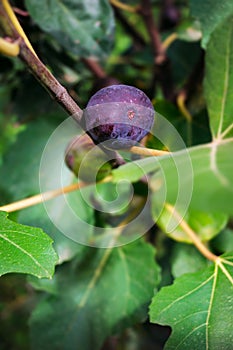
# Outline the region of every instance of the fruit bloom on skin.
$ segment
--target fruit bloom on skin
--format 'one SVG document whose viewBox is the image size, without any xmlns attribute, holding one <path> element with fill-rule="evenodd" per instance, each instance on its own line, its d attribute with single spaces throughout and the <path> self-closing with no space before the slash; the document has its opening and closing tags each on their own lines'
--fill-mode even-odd
<svg viewBox="0 0 233 350">
<path fill-rule="evenodd" d="M 91 97 L 84 112 L 84 120 L 87 132 L 96 144 L 103 143 L 102 145 L 108 148 L 117 149 L 129 148 L 134 145 L 147 135 L 153 125 L 155 112 L 151 102 L 144 92 L 132 86 L 124 85 L 112 85 L 100 90 Z"/>
</svg>

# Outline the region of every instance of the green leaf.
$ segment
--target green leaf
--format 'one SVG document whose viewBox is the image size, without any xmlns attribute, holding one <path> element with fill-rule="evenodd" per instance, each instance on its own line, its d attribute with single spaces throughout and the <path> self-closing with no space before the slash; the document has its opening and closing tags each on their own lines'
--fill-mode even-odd
<svg viewBox="0 0 233 350">
<path fill-rule="evenodd" d="M 0 259 L 1 263 L 0 268 L 0 275 L 12 272 L 25 273 L 34 275 L 40 278 L 42 277 L 51 278 L 54 272 L 54 266 L 57 261 L 57 256 L 52 247 L 52 240 L 40 229 L 22 225 L 9 220 L 6 213 L 0 211 Z"/>
<path fill-rule="evenodd" d="M 200 24 L 198 21 L 194 21 L 188 20 L 186 21 L 182 21 L 180 25 L 178 26 L 176 31 L 177 37 L 178 39 L 186 41 L 191 42 L 199 41 L 201 39 L 202 35 L 201 31 L 200 30 Z"/>
<path fill-rule="evenodd" d="M 55 128 L 54 124 L 42 120 L 38 120 L 28 125 L 27 129 L 20 134 L 15 143 L 9 150 L 4 158 L 4 162 L 0 170 L 1 181 L 0 186 L 3 189 L 7 190 L 10 194 L 13 200 L 18 200 L 30 195 L 36 194 L 40 192 L 39 183 L 39 169 L 41 157 L 45 146 L 50 136 Z"/>
<path fill-rule="evenodd" d="M 193 210 L 189 210 L 184 217 L 184 219 L 191 228 L 199 237 L 203 241 L 208 241 L 218 234 L 226 225 L 228 220 L 228 216 L 224 213 L 218 212 L 214 213 L 210 213 Z M 163 210 L 157 221 L 157 223 L 162 230 L 167 233 L 168 236 L 177 241 L 182 242 L 188 243 L 192 243 L 192 241 L 187 235 L 183 228 L 179 225 L 177 226 L 178 223 L 176 218 L 171 216 L 171 212 L 165 203 Z M 152 199 L 152 213 L 155 217 L 155 221 L 158 216 L 157 211 L 157 205 L 156 194 Z M 168 223 L 170 219 L 175 222 L 171 225 L 176 228 L 170 232 L 166 232 L 167 223 Z"/>
<path fill-rule="evenodd" d="M 233 17 L 230 17 L 214 31 L 208 44 L 206 54 L 205 92 L 206 99 L 210 122 L 211 129 L 213 138 L 223 139 L 224 138 L 233 136 L 233 124 L 232 120 L 233 110 L 233 74 L 231 68 L 233 64 Z"/>
<path fill-rule="evenodd" d="M 16 118 L 13 116 L 4 115 L 0 112 L 0 166 L 2 163 L 2 155 L 5 153 L 9 146 L 15 142 L 17 138 L 17 135 L 25 129 L 25 126 L 21 125 L 17 125 Z"/>
<path fill-rule="evenodd" d="M 47 121 L 40 119 L 29 124 L 26 130 L 20 134 L 16 142 L 9 150 L 4 159 L 4 163 L 0 169 L 0 178 L 1 176 L 0 189 L 1 193 L 7 192 L 5 196 L 8 197 L 4 204 L 11 201 L 22 199 L 29 196 L 61 187 L 70 184 L 73 179 L 73 175 L 64 164 L 64 155 L 69 139 L 73 136 L 68 129 L 61 124 L 59 137 L 54 141 L 47 152 L 49 159 L 44 162 L 43 170 L 40 166 L 42 157 L 47 143 L 55 133 L 56 128 L 58 121 Z M 69 240 L 65 235 L 68 236 L 66 228 L 69 227 L 69 234 L 72 230 L 72 237 L 76 237 L 76 242 L 79 236 L 84 237 L 81 241 L 88 240 L 93 231 L 94 221 L 94 209 L 87 204 L 80 191 L 76 191 L 65 196 L 60 196 L 44 203 L 46 210 L 41 206 L 25 209 L 20 213 L 18 219 L 20 223 L 41 227 L 45 232 L 49 234 L 55 242 L 55 246 L 59 256 L 59 262 L 69 260 L 79 249 L 78 244 Z M 74 211 L 79 219 L 80 225 L 75 222 L 73 223 L 70 218 Z M 63 185 L 59 174 L 64 171 L 64 183 Z M 81 226 L 81 222 L 88 223 L 84 230 Z M 39 187 L 39 176 L 43 174 L 43 182 L 41 181 Z M 76 132 L 75 126 L 72 132 Z"/>
<path fill-rule="evenodd" d="M 87 248 L 85 257 L 71 269 L 69 265 L 63 266 L 56 275 L 56 279 L 51 281 L 52 286 L 50 288 L 46 284 L 46 290 L 51 290 L 53 294 L 48 296 L 40 302 L 31 317 L 31 336 L 33 349 L 47 349 L 51 350 L 59 348 L 88 350 L 99 349 L 106 337 L 146 318 L 147 314 L 147 307 L 155 286 L 159 283 L 159 271 L 154 259 L 154 248 L 141 240 L 139 240 L 131 244 L 112 249 L 99 249 Z"/>
<path fill-rule="evenodd" d="M 165 287 L 158 293 L 154 297 L 150 307 L 150 322 L 172 326 L 172 333 L 166 344 L 165 349 L 170 350 L 174 349 L 179 350 L 211 350 L 217 350 L 221 349 L 228 350 L 232 350 L 233 334 L 232 336 L 233 318 L 232 310 L 233 306 L 233 252 L 226 255 L 222 256 L 215 264 L 203 270 L 196 273 L 184 275 L 176 279 L 172 286 Z"/>
<path fill-rule="evenodd" d="M 227 228 L 221 232 L 212 242 L 211 240 L 211 248 L 212 246 L 216 251 L 220 253 L 218 254 L 226 252 L 233 251 L 233 230 L 229 228 Z"/>
<path fill-rule="evenodd" d="M 139 180 L 143 174 L 150 174 L 154 173 L 150 180 L 151 187 L 158 198 L 160 191 L 164 196 L 163 201 L 175 205 L 178 195 L 182 195 L 186 201 L 187 205 L 190 209 L 210 212 L 215 212 L 219 211 L 231 214 L 233 213 L 233 208 L 230 204 L 233 200 L 233 179 L 232 175 L 233 171 L 232 155 L 233 151 L 233 140 L 229 139 L 193 147 L 188 149 L 175 152 L 167 156 L 159 157 L 150 157 L 129 163 L 118 168 L 113 171 L 113 180 L 117 182 L 122 179 L 133 181 Z"/>
<path fill-rule="evenodd" d="M 225 21 L 226 25 L 228 23 L 226 19 L 233 11 L 233 5 L 232 1 L 224 0 L 220 1 L 212 0 L 190 0 L 191 15 L 198 19 L 200 22 L 203 35 L 202 44 L 204 48 L 208 41 L 211 34 L 220 23 Z M 222 42 L 223 41 L 221 37 Z"/>
<path fill-rule="evenodd" d="M 172 275 L 176 278 L 186 273 L 191 273 L 196 272 L 201 269 L 206 267 L 208 263 L 206 259 L 199 252 L 194 246 L 190 245 L 177 243 L 173 247 L 171 260 L 172 266 Z"/>
<path fill-rule="evenodd" d="M 108 0 L 104 0 L 91 2 L 83 0 L 79 1 L 73 0 L 63 0 L 59 1 L 53 0 L 49 1 L 43 0 L 39 1 L 33 0 L 26 0 L 26 5 L 29 12 L 35 22 L 39 25 L 41 29 L 49 33 L 68 51 L 74 54 L 83 57 L 95 56 L 99 57 L 104 56 L 110 51 L 112 44 L 113 38 L 114 20 L 112 10 Z"/>
<path fill-rule="evenodd" d="M 183 85 L 187 78 L 193 71 L 193 67 L 197 64 L 201 54 L 201 50 L 199 42 L 191 42 L 180 40 L 175 40 L 172 44 L 167 50 L 167 54 L 171 62 L 171 65 L 174 81 L 178 86 L 181 84 Z"/>
<path fill-rule="evenodd" d="M 174 106 L 174 104 L 165 100 L 156 100 L 154 105 L 156 112 L 161 115 L 166 116 L 166 118 L 176 129 L 179 133 L 183 140 L 186 146 L 191 146 L 197 144 L 209 142 L 211 141 L 211 136 L 209 128 L 209 122 L 207 114 L 204 110 L 201 111 L 199 110 L 204 108 L 202 102 L 196 99 L 195 101 L 195 105 L 196 111 L 194 108 L 191 112 L 193 115 L 193 119 L 192 123 L 188 122 L 184 117 L 178 108 Z M 147 147 L 152 148 L 159 149 L 164 146 L 156 139 L 157 142 L 153 142 L 154 139 L 151 135 L 148 141 Z M 159 121 L 158 119 L 154 124 L 152 131 L 152 135 L 156 135 Z M 172 138 L 173 134 L 169 136 Z"/>
<path fill-rule="evenodd" d="M 73 258 L 77 254 L 81 254 L 84 246 L 80 245 L 67 237 L 53 224 L 48 215 L 43 204 L 38 204 L 38 205 L 24 209 L 18 213 L 17 221 L 22 224 L 32 226 L 40 227 L 44 231 L 51 237 L 53 241 L 53 245 L 59 257 L 58 264 L 60 264 Z M 66 221 L 66 217 L 61 209 L 60 214 L 61 220 Z"/>
</svg>

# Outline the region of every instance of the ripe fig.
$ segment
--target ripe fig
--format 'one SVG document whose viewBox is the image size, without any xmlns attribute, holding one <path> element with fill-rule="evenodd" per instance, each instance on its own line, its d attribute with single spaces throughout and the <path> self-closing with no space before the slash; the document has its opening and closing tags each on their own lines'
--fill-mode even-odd
<svg viewBox="0 0 233 350">
<path fill-rule="evenodd" d="M 96 144 L 102 143 L 104 142 L 103 146 L 113 149 L 120 149 L 129 148 L 141 140 L 151 129 L 154 119 L 154 109 L 150 100 L 144 92 L 132 86 L 124 85 L 112 85 L 100 90 L 91 97 L 84 112 L 84 121 L 86 129 L 88 133 Z"/>
</svg>

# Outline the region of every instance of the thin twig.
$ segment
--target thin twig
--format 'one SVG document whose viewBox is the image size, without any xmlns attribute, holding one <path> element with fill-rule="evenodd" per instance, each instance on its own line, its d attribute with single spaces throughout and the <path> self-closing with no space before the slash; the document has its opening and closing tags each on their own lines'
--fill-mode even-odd
<svg viewBox="0 0 233 350">
<path fill-rule="evenodd" d="M 109 0 L 110 3 L 114 6 L 122 10 L 127 11 L 133 13 L 137 13 L 139 8 L 139 6 L 133 6 L 120 2 L 122 1 L 116 0 Z"/>
<path fill-rule="evenodd" d="M 170 34 L 163 42 L 162 44 L 165 50 L 167 50 L 170 45 L 176 40 L 177 40 L 178 36 L 178 34 L 174 32 L 175 33 Z"/>
<path fill-rule="evenodd" d="M 152 48 L 154 53 L 154 71 L 151 90 L 152 90 L 152 95 L 154 95 L 157 83 L 160 83 L 165 98 L 173 102 L 174 96 L 174 92 L 172 75 L 171 71 L 170 62 L 166 54 L 166 49 L 163 45 L 158 29 L 155 23 L 152 9 L 152 5 L 150 0 L 141 0 L 141 7 L 139 11 L 141 14 L 150 37 L 151 43 Z"/>
<path fill-rule="evenodd" d="M 192 116 L 187 108 L 185 103 L 187 98 L 186 92 L 185 90 L 181 90 L 177 96 L 177 105 L 182 114 L 188 122 L 191 122 L 192 120 Z"/>
<path fill-rule="evenodd" d="M 166 57 L 166 53 L 162 44 L 162 42 L 156 25 L 154 19 L 152 10 L 151 1 L 149 0 L 141 0 L 141 6 L 139 11 L 141 14 L 151 40 L 151 42 L 155 57 L 155 63 L 160 65 L 167 59 Z"/>
<path fill-rule="evenodd" d="M 93 74 L 98 78 L 102 79 L 106 77 L 107 75 L 103 68 L 100 65 L 98 61 L 92 58 L 82 58 L 82 60 L 84 63 Z"/>
<path fill-rule="evenodd" d="M 6 34 L 12 38 L 16 40 L 21 38 L 19 45 L 20 45 L 20 52 L 19 56 L 27 65 L 30 69 L 33 74 L 41 84 L 41 85 L 45 87 L 52 97 L 55 98 L 62 107 L 79 122 L 81 121 L 82 113 L 81 109 L 72 98 L 67 91 L 57 80 L 40 60 L 37 56 L 24 32 L 19 23 L 14 13 L 7 0 L 3 0 L 0 4 L 0 22 Z"/>
<path fill-rule="evenodd" d="M 44 202 L 55 198 L 63 194 L 69 193 L 94 184 L 90 183 L 80 182 L 78 183 L 72 184 L 65 187 L 45 192 L 32 196 L 28 198 L 17 201 L 0 207 L 0 211 L 12 212 L 27 208 Z M 110 182 L 112 178 L 109 176 L 97 183 L 103 183 Z"/>
<path fill-rule="evenodd" d="M 58 189 L 45 192 L 25 199 L 2 206 L 0 208 L 1 211 L 12 212 L 27 208 L 41 203 L 45 201 L 47 201 L 61 195 L 62 194 L 71 192 L 76 190 L 84 186 L 84 184 L 82 183 L 76 183 L 63 188 Z"/>
<path fill-rule="evenodd" d="M 134 146 L 130 148 L 129 151 L 130 152 L 134 154 L 136 154 L 144 156 L 161 156 L 168 155 L 171 153 L 167 151 L 153 149 L 145 147 Z"/>
<path fill-rule="evenodd" d="M 178 224 L 179 222 L 179 225 L 191 240 L 193 243 L 203 256 L 204 256 L 209 260 L 214 261 L 214 262 L 218 260 L 218 256 L 217 256 L 210 251 L 202 242 L 198 236 L 187 223 L 181 216 L 175 208 L 175 207 L 171 205 L 168 203 L 166 203 L 165 206 L 177 221 Z"/>
<path fill-rule="evenodd" d="M 67 91 L 40 60 L 37 56 L 24 32 L 19 23 L 8 1 L 9 0 L 2 0 L 0 3 L 0 24 L 5 34 L 15 40 L 20 39 L 20 52 L 19 56 L 26 64 L 36 78 L 40 83 L 50 94 L 64 109 L 68 114 L 72 116 L 82 128 L 86 131 L 82 121 L 83 112 L 82 110 Z M 116 159 L 116 163 L 120 161 L 119 165 L 123 163 L 121 156 L 115 151 L 111 151 L 104 149 L 102 150 L 109 155 L 112 159 Z"/>
<path fill-rule="evenodd" d="M 5 27 L 4 29 L 11 30 L 13 31 L 11 34 L 14 32 L 15 36 L 11 36 L 16 40 L 20 37 L 23 39 L 27 46 L 35 56 L 37 56 L 31 44 L 21 26 L 11 6 L 8 1 L 9 0 L 2 0 L 2 1 L 0 4 L 0 12 L 1 10 L 1 6 L 5 13 L 5 14 L 7 17 L 5 18 L 6 22 L 7 23 L 4 23 L 3 18 L 2 20 L 2 24 L 5 24 Z M 10 29 L 10 24 L 12 24 L 12 28 Z"/>
</svg>

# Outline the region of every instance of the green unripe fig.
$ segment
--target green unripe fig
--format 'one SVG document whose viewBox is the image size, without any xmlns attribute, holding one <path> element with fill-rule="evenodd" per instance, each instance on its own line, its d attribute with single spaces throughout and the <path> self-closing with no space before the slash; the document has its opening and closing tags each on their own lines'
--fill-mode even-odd
<svg viewBox="0 0 233 350">
<path fill-rule="evenodd" d="M 112 169 L 111 160 L 108 159 L 106 154 L 97 146 L 93 142 L 91 138 L 87 134 L 83 134 L 85 135 L 78 136 L 71 140 L 66 150 L 65 155 L 65 160 L 66 164 L 71 171 L 81 180 L 88 183 L 97 182 L 101 180 L 110 174 Z"/>
</svg>

